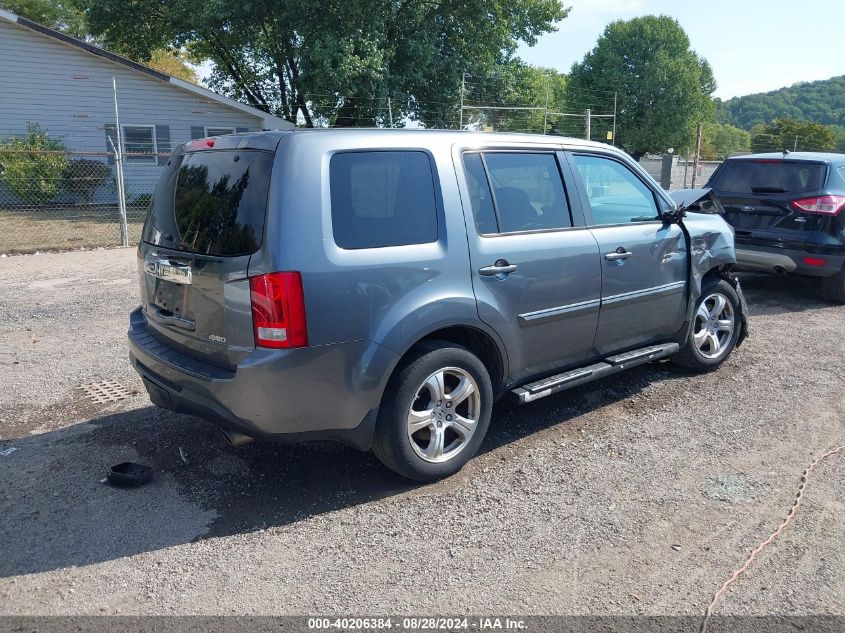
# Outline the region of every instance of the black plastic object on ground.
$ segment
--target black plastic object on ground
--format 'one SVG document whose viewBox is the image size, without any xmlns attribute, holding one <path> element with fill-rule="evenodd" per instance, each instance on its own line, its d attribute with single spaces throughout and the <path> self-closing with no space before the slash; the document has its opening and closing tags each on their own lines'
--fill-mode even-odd
<svg viewBox="0 0 845 633">
<path fill-rule="evenodd" d="M 148 466 L 131 462 L 123 462 L 112 467 L 107 477 L 108 482 L 113 486 L 122 487 L 138 487 L 148 482 L 152 478 L 153 470 Z"/>
</svg>

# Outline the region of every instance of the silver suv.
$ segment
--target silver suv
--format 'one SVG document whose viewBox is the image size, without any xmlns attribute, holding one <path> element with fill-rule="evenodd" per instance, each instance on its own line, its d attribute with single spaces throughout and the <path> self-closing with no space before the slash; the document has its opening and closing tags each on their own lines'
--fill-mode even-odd
<svg viewBox="0 0 845 633">
<path fill-rule="evenodd" d="M 130 356 L 155 405 L 209 419 L 223 427 L 234 443 L 253 438 L 296 440 L 332 438 L 375 453 L 387 467 L 416 480 L 430 480 L 454 474 L 477 451 L 488 428 L 493 402 L 504 395 L 524 404 L 655 359 L 669 358 L 696 371 L 718 367 L 746 335 L 746 310 L 739 284 L 727 272 L 735 261 L 732 229 L 717 215 L 683 212 L 628 155 L 606 145 L 556 137 L 407 130 L 310 130 L 239 135 L 197 140 L 176 149 L 159 182 L 138 250 L 142 305 L 130 315 Z"/>
</svg>

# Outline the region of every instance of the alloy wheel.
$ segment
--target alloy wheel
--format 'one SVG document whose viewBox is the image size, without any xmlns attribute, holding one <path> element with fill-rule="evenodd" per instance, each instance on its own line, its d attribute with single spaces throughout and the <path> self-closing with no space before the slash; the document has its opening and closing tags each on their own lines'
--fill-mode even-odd
<svg viewBox="0 0 845 633">
<path fill-rule="evenodd" d="M 432 373 L 420 386 L 410 407 L 407 418 L 407 434 L 416 455 L 427 462 L 438 463 L 449 461 L 466 448 L 476 431 L 481 410 L 481 393 L 475 380 L 466 370 L 455 367 L 447 367 Z"/>
<path fill-rule="evenodd" d="M 707 296 L 701 303 L 696 313 L 693 338 L 694 344 L 701 356 L 708 359 L 717 359 L 728 349 L 735 327 L 735 318 L 733 306 L 727 297 L 720 293 L 714 293 Z"/>
</svg>

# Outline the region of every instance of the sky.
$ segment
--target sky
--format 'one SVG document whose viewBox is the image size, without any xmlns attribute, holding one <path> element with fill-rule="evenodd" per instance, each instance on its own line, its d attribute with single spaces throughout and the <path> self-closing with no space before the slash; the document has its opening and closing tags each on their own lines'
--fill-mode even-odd
<svg viewBox="0 0 845 633">
<path fill-rule="evenodd" d="M 707 59 L 712 66 L 718 86 L 714 96 L 724 99 L 742 95 L 773 90 L 799 82 L 823 79 L 845 74 L 845 58 L 840 49 L 839 25 L 845 24 L 845 1 L 839 0 L 563 0 L 563 5 L 572 7 L 568 17 L 560 23 L 558 31 L 542 36 L 534 47 L 521 46 L 518 54 L 525 62 L 556 69 L 567 74 L 574 62 L 579 61 L 595 46 L 598 37 L 610 22 L 649 14 L 668 15 L 677 19 L 689 36 L 693 50 Z"/>
</svg>

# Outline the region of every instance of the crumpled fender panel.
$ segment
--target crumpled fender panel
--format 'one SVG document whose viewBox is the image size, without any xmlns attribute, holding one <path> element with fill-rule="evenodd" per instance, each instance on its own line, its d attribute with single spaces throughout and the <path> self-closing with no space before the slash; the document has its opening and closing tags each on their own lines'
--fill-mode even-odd
<svg viewBox="0 0 845 633">
<path fill-rule="evenodd" d="M 687 324 L 684 333 L 688 333 L 688 328 L 692 326 L 694 306 L 702 291 L 702 280 L 707 273 L 715 269 L 718 275 L 734 287 L 740 299 L 740 331 L 737 346 L 748 336 L 748 308 L 738 280 L 730 271 L 736 261 L 733 231 L 720 215 L 688 212 L 680 223 L 686 236 L 690 255 L 690 289 Z"/>
</svg>

